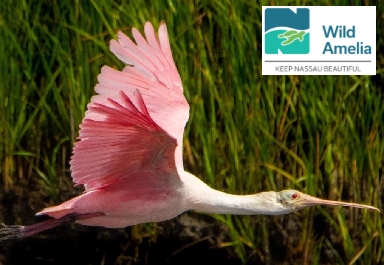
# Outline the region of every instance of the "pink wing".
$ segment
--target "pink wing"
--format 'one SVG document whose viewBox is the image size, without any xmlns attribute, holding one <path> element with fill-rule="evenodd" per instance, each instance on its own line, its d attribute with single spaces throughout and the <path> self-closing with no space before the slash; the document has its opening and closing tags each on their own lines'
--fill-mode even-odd
<svg viewBox="0 0 384 265">
<path fill-rule="evenodd" d="M 168 176 L 177 178 L 177 169 L 183 170 L 182 157 L 182 144 L 184 127 L 189 117 L 189 106 L 183 94 L 182 84 L 171 53 L 167 31 L 165 23 L 160 24 L 158 38 L 152 26 L 148 21 L 145 25 L 146 40 L 134 27 L 132 31 L 136 44 L 120 31 L 118 35 L 118 41 L 112 40 L 110 44 L 110 49 L 119 59 L 128 64 L 123 71 L 118 71 L 106 66 L 102 68 L 95 90 L 98 94 L 93 97 L 80 127 L 79 140 L 75 145 L 71 165 L 72 176 L 75 183 L 85 185 L 86 190 L 96 189 L 123 179 L 129 180 L 130 176 L 136 175 L 141 171 L 161 171 L 160 177 Z M 162 183 L 167 184 L 169 180 L 159 181 L 156 185 Z"/>
</svg>

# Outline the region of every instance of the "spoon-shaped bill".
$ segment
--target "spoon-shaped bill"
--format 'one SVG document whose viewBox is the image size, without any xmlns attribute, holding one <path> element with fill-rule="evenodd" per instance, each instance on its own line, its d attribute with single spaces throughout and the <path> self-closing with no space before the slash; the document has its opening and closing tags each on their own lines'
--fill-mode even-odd
<svg viewBox="0 0 384 265">
<path fill-rule="evenodd" d="M 345 202 L 328 200 L 322 199 L 315 197 L 309 195 L 303 194 L 302 199 L 304 205 L 309 206 L 322 205 L 339 206 L 352 207 L 366 209 L 375 210 L 380 212 L 381 211 L 377 208 L 369 205 L 366 205 L 354 203 Z"/>
</svg>

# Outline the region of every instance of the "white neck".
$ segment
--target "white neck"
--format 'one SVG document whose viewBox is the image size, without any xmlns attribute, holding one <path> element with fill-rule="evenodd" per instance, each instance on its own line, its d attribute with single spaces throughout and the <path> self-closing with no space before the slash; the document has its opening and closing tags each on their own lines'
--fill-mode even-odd
<svg viewBox="0 0 384 265">
<path fill-rule="evenodd" d="M 278 202 L 276 192 L 263 192 L 251 195 L 235 195 L 229 194 L 212 189 L 200 180 L 191 174 L 187 173 L 190 176 L 184 176 L 182 179 L 185 185 L 186 193 L 187 194 L 186 203 L 187 210 L 193 210 L 206 213 L 226 214 L 247 215 L 263 214 L 268 215 L 276 215 L 289 213 L 293 211 L 292 209 L 285 206 Z"/>
</svg>

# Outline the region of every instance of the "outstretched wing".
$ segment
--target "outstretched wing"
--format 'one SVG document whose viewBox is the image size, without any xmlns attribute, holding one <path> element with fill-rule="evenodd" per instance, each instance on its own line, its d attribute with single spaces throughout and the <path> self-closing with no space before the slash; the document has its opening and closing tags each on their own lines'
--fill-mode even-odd
<svg viewBox="0 0 384 265">
<path fill-rule="evenodd" d="M 85 118 L 82 123 L 79 137 L 80 141 L 75 144 L 73 158 L 70 163 L 74 182 L 78 184 L 84 184 L 87 190 L 99 188 L 136 175 L 141 171 L 147 172 L 142 176 L 151 175 L 165 179 L 155 182 L 159 189 L 164 188 L 158 183 L 169 183 L 167 176 L 172 177 L 176 171 L 174 156 L 174 152 L 177 144 L 175 139 L 170 136 L 151 119 L 143 101 L 140 92 L 136 91 L 134 96 L 138 106 L 134 106 L 130 98 L 121 91 L 117 100 L 108 99 L 110 106 L 97 103 L 91 103 L 87 110 L 103 117 L 103 120 L 94 120 Z M 147 188 L 153 184 L 146 179 L 135 180 L 147 182 Z M 138 186 L 132 182 L 132 186 Z"/>
<path fill-rule="evenodd" d="M 118 35 L 118 41 L 112 40 L 110 44 L 111 51 L 121 60 L 127 64 L 123 71 L 118 71 L 106 66 L 102 68 L 95 90 L 98 94 L 92 97 L 83 121 L 80 126 L 79 141 L 75 145 L 72 159 L 70 163 L 73 179 L 76 184 L 84 184 L 87 190 L 99 188 L 122 179 L 128 179 L 130 175 L 136 174 L 141 170 L 149 170 L 176 173 L 177 169 L 183 169 L 182 158 L 182 144 L 184 127 L 189 117 L 189 106 L 183 94 L 182 84 L 171 53 L 167 31 L 165 23 L 160 24 L 158 37 L 152 26 L 148 21 L 145 25 L 146 40 L 134 27 L 132 31 L 136 44 L 120 31 Z M 178 174 L 168 174 L 173 177 Z"/>
<path fill-rule="evenodd" d="M 176 163 L 177 168 L 183 169 L 182 150 L 182 145 L 184 128 L 189 116 L 189 106 L 183 94 L 183 89 L 180 77 L 174 62 L 171 52 L 167 30 L 165 23 L 161 21 L 157 36 L 151 23 L 147 22 L 144 28 L 146 39 L 133 27 L 132 34 L 136 42 L 136 44 L 128 37 L 120 31 L 118 34 L 118 41 L 112 40 L 110 44 L 111 51 L 122 61 L 129 65 L 121 72 L 106 66 L 103 67 L 101 73 L 98 78 L 99 84 L 95 87 L 95 91 L 100 94 L 93 97 L 91 102 L 95 102 L 108 105 L 107 98 L 115 98 L 121 90 L 130 97 L 134 91 L 139 90 L 144 100 L 145 104 L 152 119 L 170 135 L 176 139 L 178 144 L 175 155 Z M 86 113 L 86 118 L 92 118 L 95 116 L 91 113 Z M 138 103 L 133 101 L 134 104 Z"/>
</svg>

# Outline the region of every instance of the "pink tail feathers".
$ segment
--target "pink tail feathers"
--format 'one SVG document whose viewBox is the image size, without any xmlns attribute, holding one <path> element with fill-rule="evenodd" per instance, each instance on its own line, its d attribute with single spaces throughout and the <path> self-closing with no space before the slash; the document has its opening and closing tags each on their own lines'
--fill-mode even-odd
<svg viewBox="0 0 384 265">
<path fill-rule="evenodd" d="M 4 242 L 21 239 L 31 236 L 52 228 L 71 222 L 78 220 L 90 218 L 103 215 L 103 213 L 90 213 L 88 214 L 69 214 L 57 219 L 51 219 L 47 220 L 31 225 L 26 226 L 14 225 L 0 225 L 0 244 Z M 50 207 L 53 208 L 55 207 Z"/>
<path fill-rule="evenodd" d="M 72 199 L 61 204 L 56 206 L 48 207 L 37 213 L 35 214 L 39 216 L 42 215 L 47 215 L 56 219 L 58 219 L 70 214 L 74 214 L 73 208 L 73 204 L 77 201 L 78 197 L 76 197 Z"/>
</svg>

